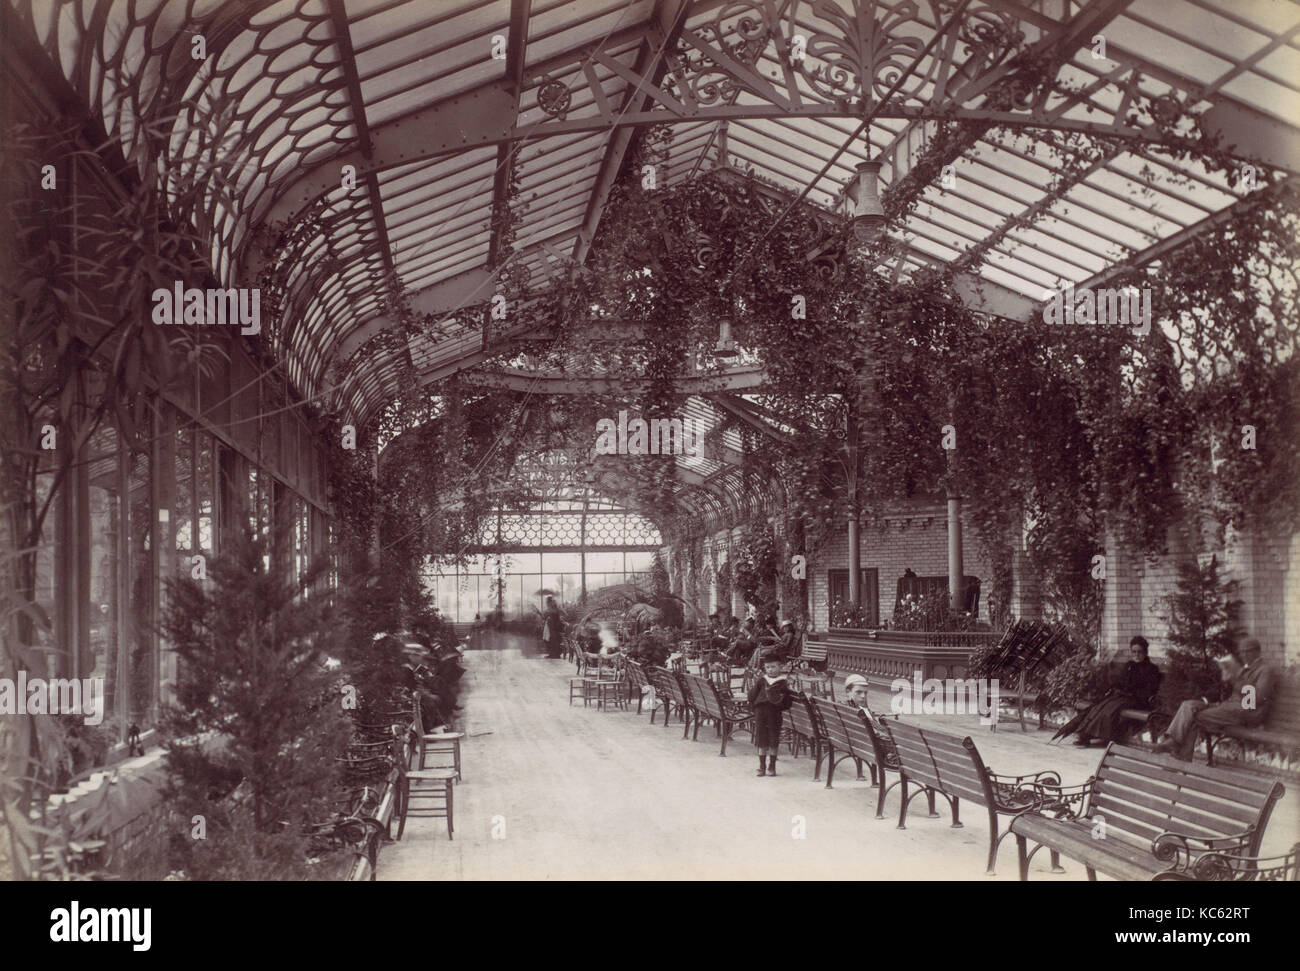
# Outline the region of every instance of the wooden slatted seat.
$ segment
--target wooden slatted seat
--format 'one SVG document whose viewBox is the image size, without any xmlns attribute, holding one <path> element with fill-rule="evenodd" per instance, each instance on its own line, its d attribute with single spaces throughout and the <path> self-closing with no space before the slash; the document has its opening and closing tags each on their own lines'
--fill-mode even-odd
<svg viewBox="0 0 1300 971">
<path fill-rule="evenodd" d="M 714 682 L 696 675 L 685 674 L 678 676 L 686 692 L 688 717 L 694 719 L 693 739 L 697 741 L 700 719 L 712 719 L 717 726 L 721 742 L 720 755 L 725 757 L 727 744 L 738 726 L 744 726 L 754 716 L 748 705 L 731 698 L 723 698 Z"/>
<path fill-rule="evenodd" d="M 813 641 L 805 634 L 801 634 L 800 639 L 800 646 L 799 651 L 793 659 L 796 668 L 809 667 L 807 668 L 823 667 L 828 657 L 828 645 L 823 641 Z"/>
<path fill-rule="evenodd" d="M 686 719 L 686 710 L 687 704 L 684 692 L 676 674 L 662 667 L 653 667 L 646 670 L 647 675 L 659 701 L 664 704 L 664 714 L 663 725 L 667 726 L 674 705 L 680 717 L 685 723 L 683 734 L 685 739 L 689 725 Z M 655 712 L 652 710 L 650 723 L 654 723 Z"/>
<path fill-rule="evenodd" d="M 898 829 L 905 829 L 909 801 L 922 791 L 926 794 L 930 817 L 936 817 L 934 795 L 942 795 L 950 805 L 953 828 L 961 828 L 960 801 L 964 799 L 986 808 L 989 819 L 989 849 L 986 873 L 994 876 L 998 850 L 1003 839 L 1012 832 L 1008 829 L 999 835 L 999 815 L 1017 816 L 1041 805 L 1043 785 L 1060 786 L 1060 775 L 1051 771 L 1013 777 L 997 775 L 986 767 L 973 740 L 921 728 L 913 724 L 899 721 L 890 726 L 900 762 L 901 802 Z M 909 784 L 921 785 L 921 790 L 908 795 Z"/>
<path fill-rule="evenodd" d="M 643 665 L 637 661 L 629 659 L 625 663 L 623 669 L 627 679 L 629 701 L 635 698 L 638 704 L 637 713 L 641 715 L 645 691 L 649 687 L 650 683 Z"/>
<path fill-rule="evenodd" d="M 846 757 L 853 757 L 858 770 L 858 778 L 862 779 L 861 764 L 865 761 L 870 766 L 872 783 L 878 787 L 876 818 L 884 818 L 883 809 L 888 792 L 899 783 L 900 779 L 888 784 L 887 770 L 899 771 L 898 757 L 888 725 L 878 718 L 869 718 L 858 709 L 824 699 L 812 698 L 811 704 L 820 728 L 824 731 L 828 753 L 828 771 L 826 787 L 831 789 L 836 764 Z"/>
<path fill-rule="evenodd" d="M 1010 831 L 1016 834 L 1021 879 L 1026 881 L 1032 856 L 1046 846 L 1057 871 L 1061 854 L 1084 864 L 1089 880 L 1099 871 L 1118 879 L 1140 880 L 1168 877 L 1169 871 L 1195 872 L 1196 861 L 1207 853 L 1237 857 L 1255 857 L 1272 809 L 1285 790 L 1280 783 L 1248 773 L 1186 763 L 1169 756 L 1113 744 L 1106 749 L 1096 775 L 1080 786 L 1068 787 L 1040 784 L 1040 806 L 1012 821 Z M 1038 844 L 1030 852 L 1029 840 Z"/>
<path fill-rule="evenodd" d="M 1220 853 L 1205 853 L 1198 858 L 1189 870 L 1177 870 L 1165 871 L 1155 876 L 1154 880 L 1178 880 L 1256 882 L 1300 881 L 1300 843 L 1296 843 L 1285 855 L 1267 858 L 1238 856 Z"/>
<path fill-rule="evenodd" d="M 827 750 L 825 731 L 807 694 L 795 691 L 792 705 L 788 712 L 790 731 L 790 749 L 792 758 L 798 758 L 804 746 L 808 747 L 815 761 L 814 780 L 819 780 L 822 761 Z"/>
<path fill-rule="evenodd" d="M 1283 677 L 1279 680 L 1276 695 L 1272 700 L 1264 723 L 1258 726 L 1230 726 L 1212 733 L 1200 731 L 1206 742 L 1207 764 L 1214 765 L 1214 746 L 1224 738 L 1235 739 L 1245 745 L 1279 753 L 1294 760 L 1300 752 L 1300 681 L 1293 677 Z"/>
</svg>

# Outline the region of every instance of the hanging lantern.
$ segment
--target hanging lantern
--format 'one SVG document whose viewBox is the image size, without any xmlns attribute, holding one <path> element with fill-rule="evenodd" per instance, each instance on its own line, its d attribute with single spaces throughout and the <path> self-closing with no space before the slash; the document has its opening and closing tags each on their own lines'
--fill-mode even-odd
<svg viewBox="0 0 1300 971">
<path fill-rule="evenodd" d="M 718 338 L 714 350 L 714 356 L 722 358 L 733 358 L 737 356 L 736 343 L 731 334 L 731 323 L 729 318 L 723 318 L 720 324 Z"/>
<path fill-rule="evenodd" d="M 876 158 L 857 164 L 857 173 L 846 189 L 852 204 L 851 226 L 855 237 L 861 244 L 870 244 L 879 239 L 885 223 L 885 214 L 880 200 L 878 180 L 881 161 Z"/>
</svg>

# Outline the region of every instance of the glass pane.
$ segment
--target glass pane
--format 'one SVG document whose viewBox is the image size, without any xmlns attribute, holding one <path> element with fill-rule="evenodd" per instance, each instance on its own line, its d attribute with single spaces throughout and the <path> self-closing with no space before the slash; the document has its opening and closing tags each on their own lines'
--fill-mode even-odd
<svg viewBox="0 0 1300 971">
<path fill-rule="evenodd" d="M 653 564 L 654 553 L 650 551 L 643 552 L 629 552 L 625 554 L 625 571 L 629 573 L 648 573 Z"/>
<path fill-rule="evenodd" d="M 129 660 L 130 691 L 127 712 L 129 721 L 144 730 L 152 720 L 156 674 L 155 640 L 153 631 L 154 575 L 152 540 L 154 509 L 151 491 L 152 481 L 150 456 L 142 451 L 128 454 L 128 483 L 130 492 L 129 601 L 128 629 L 131 654 Z"/>
<path fill-rule="evenodd" d="M 211 436 L 205 433 L 196 433 L 196 455 L 195 464 L 196 494 L 198 506 L 198 550 L 208 557 L 213 554 L 214 480 L 214 450 Z"/>
<path fill-rule="evenodd" d="M 119 691 L 119 574 L 122 531 L 116 429 L 101 426 L 87 444 L 89 495 L 90 598 L 88 625 L 89 650 L 92 667 L 89 676 L 103 679 L 105 687 L 106 720 L 118 711 Z"/>
<path fill-rule="evenodd" d="M 193 551 L 194 535 L 193 511 L 194 507 L 194 449 L 195 431 L 188 427 L 179 427 L 175 437 L 175 486 L 171 514 L 174 552 L 187 555 L 175 557 L 174 570 L 176 575 L 188 574 L 183 569 L 189 562 L 188 555 Z"/>
<path fill-rule="evenodd" d="M 594 572 L 616 572 L 621 573 L 623 569 L 623 554 L 619 552 L 587 552 L 586 557 L 586 566 L 589 576 Z"/>
<path fill-rule="evenodd" d="M 542 568 L 544 572 L 569 573 L 578 573 L 581 569 L 581 553 L 571 552 L 557 553 L 547 552 L 542 554 L 543 564 Z"/>
</svg>

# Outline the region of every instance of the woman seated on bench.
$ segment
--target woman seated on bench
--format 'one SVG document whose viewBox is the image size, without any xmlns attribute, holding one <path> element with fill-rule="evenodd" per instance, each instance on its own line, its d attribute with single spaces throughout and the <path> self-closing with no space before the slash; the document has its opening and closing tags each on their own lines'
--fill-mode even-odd
<svg viewBox="0 0 1300 971">
<path fill-rule="evenodd" d="M 1088 747 L 1094 738 L 1104 745 L 1125 738 L 1121 714 L 1126 709 L 1151 710 L 1161 679 L 1160 670 L 1148 659 L 1148 641 L 1138 634 L 1130 640 L 1131 659 L 1122 672 L 1117 682 L 1106 695 L 1062 728 L 1053 739 L 1076 732 L 1078 736 L 1073 744 L 1079 747 Z"/>
</svg>

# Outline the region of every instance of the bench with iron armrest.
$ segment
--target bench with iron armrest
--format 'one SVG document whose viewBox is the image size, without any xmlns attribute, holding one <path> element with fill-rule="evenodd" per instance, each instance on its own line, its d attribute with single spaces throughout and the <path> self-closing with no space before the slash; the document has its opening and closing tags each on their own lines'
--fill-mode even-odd
<svg viewBox="0 0 1300 971">
<path fill-rule="evenodd" d="M 1136 708 L 1122 709 L 1119 713 L 1119 717 L 1122 721 L 1136 723 L 1139 737 L 1143 726 L 1149 731 L 1150 739 L 1153 744 L 1157 741 L 1159 737 L 1169 726 L 1171 717 L 1166 711 L 1162 710 L 1158 702 L 1153 702 L 1151 708 Z M 1087 710 L 1095 702 L 1081 701 L 1075 703 L 1075 710 L 1080 713 Z"/>
<path fill-rule="evenodd" d="M 790 748 L 792 758 L 798 758 L 806 745 L 815 761 L 814 780 L 819 780 L 822 762 L 828 749 L 825 731 L 808 695 L 799 691 L 794 691 L 794 700 L 788 714 L 788 723 L 790 731 Z"/>
<path fill-rule="evenodd" d="M 385 840 L 400 841 L 404 832 L 407 813 L 407 803 L 403 783 L 409 757 L 408 742 L 403 738 L 393 738 L 386 741 L 368 742 L 350 741 L 346 756 L 335 759 L 342 767 L 342 783 L 351 794 L 367 792 L 379 793 L 379 808 L 369 817 L 381 821 Z M 397 828 L 393 833 L 394 822 Z"/>
<path fill-rule="evenodd" d="M 1300 843 L 1296 843 L 1285 855 L 1270 857 L 1256 857 L 1238 856 L 1226 853 L 1203 853 L 1188 869 L 1163 871 L 1152 878 L 1158 881 L 1263 882 L 1300 881 Z"/>
<path fill-rule="evenodd" d="M 794 669 L 801 671 L 805 670 L 821 672 L 825 673 L 828 657 L 828 648 L 825 642 L 811 640 L 806 633 L 800 633 L 799 638 L 799 644 L 798 649 L 791 659 Z"/>
<path fill-rule="evenodd" d="M 1123 729 L 1130 732 L 1136 727 L 1139 737 L 1143 728 L 1148 730 L 1153 744 L 1157 741 L 1161 733 L 1166 730 L 1171 720 L 1170 710 L 1175 709 L 1178 705 L 1168 694 L 1170 683 L 1167 670 L 1161 669 L 1159 689 L 1142 707 L 1122 709 L 1118 714 Z M 1081 714 L 1102 698 L 1092 700 L 1079 700 L 1074 705 L 1076 711 Z M 1112 677 L 1116 676 L 1123 667 L 1117 662 L 1113 662 L 1111 673 Z M 1123 737 L 1115 739 L 1124 743 Z"/>
<path fill-rule="evenodd" d="M 1060 775 L 1052 771 L 1016 776 L 1000 776 L 986 767 L 973 740 L 921 728 L 902 721 L 890 725 L 900 764 L 901 802 L 898 829 L 905 829 L 909 801 L 922 791 L 926 794 L 930 816 L 936 818 L 934 794 L 942 795 L 950 805 L 953 828 L 961 828 L 960 803 L 963 798 L 987 809 L 989 822 L 989 847 L 986 875 L 994 875 L 997 856 L 1002 840 L 1011 833 L 1011 828 L 999 834 L 999 815 L 1016 817 L 1041 805 L 1043 786 L 1060 786 Z M 920 790 L 909 795 L 909 784 L 920 785 Z"/>
<path fill-rule="evenodd" d="M 727 744 L 738 726 L 745 726 L 753 717 L 753 712 L 747 704 L 728 697 L 724 698 L 712 681 L 696 675 L 682 674 L 679 678 L 685 690 L 687 705 L 687 717 L 694 720 L 693 740 L 698 740 L 698 732 L 701 718 L 715 721 L 721 741 L 720 755 L 725 757 Z M 748 728 L 741 728 L 752 733 Z"/>
<path fill-rule="evenodd" d="M 836 764 L 847 756 L 853 758 L 857 767 L 859 779 L 863 778 L 861 768 L 863 761 L 869 765 L 873 785 L 878 787 L 876 818 L 884 819 L 883 807 L 888 794 L 901 780 L 888 783 L 887 770 L 899 771 L 899 760 L 889 727 L 881 719 L 869 717 L 859 709 L 815 697 L 810 704 L 825 735 L 828 754 L 828 771 L 826 787 L 831 789 Z"/>
<path fill-rule="evenodd" d="M 723 655 L 714 655 L 710 661 L 705 664 L 705 676 L 716 685 L 725 697 L 734 697 L 732 678 L 732 669 L 729 662 Z"/>
<path fill-rule="evenodd" d="M 1300 752 L 1300 678 L 1283 676 L 1279 678 L 1275 695 L 1272 699 L 1264 722 L 1257 726 L 1234 725 L 1208 732 L 1200 730 L 1201 736 L 1205 739 L 1208 765 L 1214 765 L 1214 746 L 1225 738 L 1232 739 L 1244 745 L 1280 753 L 1294 760 Z"/>
<path fill-rule="evenodd" d="M 627 680 L 628 694 L 629 701 L 635 698 L 638 704 L 637 713 L 641 715 L 645 691 L 650 685 L 646 670 L 640 662 L 628 658 L 624 664 L 623 670 Z"/>
<path fill-rule="evenodd" d="M 379 851 L 392 812 L 393 798 L 383 799 L 377 790 L 366 785 L 346 794 L 331 819 L 307 826 L 310 851 L 316 857 L 334 850 L 346 848 L 352 852 L 353 858 L 346 877 L 350 881 L 375 880 Z"/>
<path fill-rule="evenodd" d="M 1060 872 L 1059 856 L 1082 862 L 1091 881 L 1099 871 L 1117 879 L 1138 880 L 1173 877 L 1168 871 L 1194 872 L 1197 861 L 1206 854 L 1245 858 L 1256 856 L 1272 808 L 1285 791 L 1282 784 L 1248 773 L 1189 764 L 1171 757 L 1111 743 L 1105 751 L 1096 775 L 1078 787 L 1040 784 L 1040 806 L 1012 820 L 1011 831 L 1016 835 L 1021 880 L 1027 880 L 1031 857 L 1045 846 L 1050 851 L 1054 872 Z M 1031 852 L 1027 847 L 1030 840 L 1037 844 Z"/>
<path fill-rule="evenodd" d="M 657 700 L 663 703 L 664 709 L 663 723 L 666 728 L 672 711 L 675 706 L 679 717 L 684 723 L 683 739 L 689 730 L 689 722 L 686 718 L 687 703 L 683 689 L 677 677 L 673 672 L 661 667 L 646 668 L 646 673 L 655 692 Z M 655 712 L 652 708 L 650 724 L 654 724 Z"/>
</svg>

